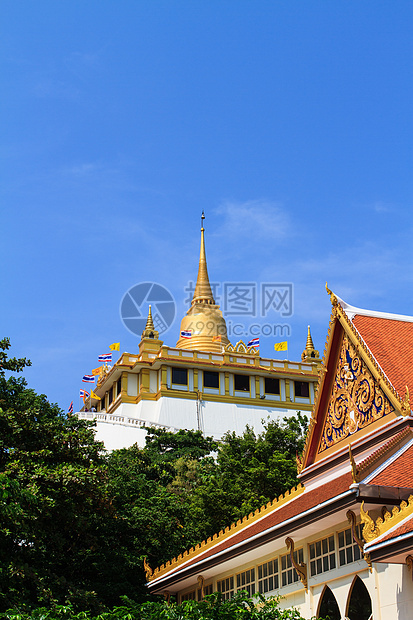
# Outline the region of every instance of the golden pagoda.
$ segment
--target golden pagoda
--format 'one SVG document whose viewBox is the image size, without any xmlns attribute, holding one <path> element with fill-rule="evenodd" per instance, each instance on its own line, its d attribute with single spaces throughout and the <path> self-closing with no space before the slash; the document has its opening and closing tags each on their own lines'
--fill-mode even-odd
<svg viewBox="0 0 413 620">
<path fill-rule="evenodd" d="M 319 351 L 315 349 L 310 330 L 310 326 L 308 324 L 308 333 L 307 338 L 306 347 L 302 353 L 301 359 L 304 362 L 320 363 L 321 361 L 319 355 Z"/>
<path fill-rule="evenodd" d="M 202 211 L 201 220 L 201 239 L 199 265 L 197 280 L 191 306 L 181 321 L 180 337 L 176 345 L 177 348 L 221 353 L 230 342 L 227 335 L 226 323 L 219 306 L 215 302 L 209 280 L 207 267 L 203 224 L 205 216 Z"/>
</svg>

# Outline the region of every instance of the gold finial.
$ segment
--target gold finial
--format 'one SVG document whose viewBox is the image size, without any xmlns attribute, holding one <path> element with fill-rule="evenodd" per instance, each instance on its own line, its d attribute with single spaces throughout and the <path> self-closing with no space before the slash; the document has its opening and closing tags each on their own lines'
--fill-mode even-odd
<svg viewBox="0 0 413 620">
<path fill-rule="evenodd" d="M 403 400 L 401 405 L 402 415 L 405 416 L 410 415 L 411 411 L 410 405 L 409 390 L 408 386 L 406 384 L 405 389 L 405 395 L 404 400 Z"/>
<path fill-rule="evenodd" d="M 147 581 L 148 581 L 152 578 L 153 574 L 153 571 L 148 562 L 146 556 L 144 556 L 143 560 L 145 573 Z"/>
<path fill-rule="evenodd" d="M 200 254 L 198 274 L 192 304 L 199 303 L 215 304 L 215 302 L 209 280 L 207 268 L 204 233 L 204 222 L 205 216 L 204 211 L 202 211 L 201 218 L 201 239 Z"/>
<path fill-rule="evenodd" d="M 338 303 L 337 297 L 334 294 L 331 289 L 330 290 L 326 281 L 326 285 L 325 285 L 327 293 L 330 297 L 331 302 L 333 306 L 336 306 Z"/>
<path fill-rule="evenodd" d="M 349 457 L 351 466 L 351 470 L 353 483 L 357 483 L 358 482 L 357 475 L 357 466 L 353 455 L 352 453 L 351 446 L 349 443 Z"/>
</svg>

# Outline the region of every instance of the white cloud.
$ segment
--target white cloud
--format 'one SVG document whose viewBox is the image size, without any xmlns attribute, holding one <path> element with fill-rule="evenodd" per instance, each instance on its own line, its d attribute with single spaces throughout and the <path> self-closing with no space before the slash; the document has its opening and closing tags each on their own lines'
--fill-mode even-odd
<svg viewBox="0 0 413 620">
<path fill-rule="evenodd" d="M 280 203 L 264 200 L 266 199 L 257 199 L 242 202 L 238 201 L 224 201 L 214 212 L 223 219 L 220 225 L 218 234 L 225 237 L 229 240 L 235 241 L 261 239 L 263 238 L 276 240 L 285 239 L 290 227 L 288 214 L 285 211 Z"/>
</svg>

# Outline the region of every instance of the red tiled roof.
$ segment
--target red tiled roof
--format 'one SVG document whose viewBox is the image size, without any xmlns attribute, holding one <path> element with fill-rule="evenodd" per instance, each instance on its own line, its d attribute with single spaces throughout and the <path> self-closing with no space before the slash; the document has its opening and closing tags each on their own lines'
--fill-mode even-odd
<svg viewBox="0 0 413 620">
<path fill-rule="evenodd" d="M 324 502 L 335 497 L 348 490 L 352 482 L 351 471 L 313 490 L 307 492 L 305 491 L 300 495 L 262 519 L 245 528 L 233 536 L 210 548 L 204 554 L 198 555 L 189 562 L 185 564 L 186 568 L 197 562 L 208 558 L 265 531 Z"/>
<path fill-rule="evenodd" d="M 366 343 L 375 358 L 402 399 L 405 394 L 405 386 L 407 385 L 411 394 L 413 393 L 413 322 L 377 317 L 366 316 L 361 314 L 356 314 L 352 320 L 354 325 Z"/>
<path fill-rule="evenodd" d="M 394 539 L 402 535 L 413 531 L 413 515 L 403 523 L 397 528 L 379 540 L 380 545 L 382 542 Z M 373 541 L 372 546 L 376 543 Z"/>
<path fill-rule="evenodd" d="M 396 459 L 392 462 L 372 479 L 369 482 L 369 484 L 376 485 L 402 487 L 409 487 L 413 488 L 413 445 L 408 448 Z"/>
<path fill-rule="evenodd" d="M 406 427 L 392 437 L 366 458 L 359 463 L 357 463 L 357 470 L 360 482 L 365 474 L 366 470 L 370 469 L 370 473 L 373 473 L 378 467 L 377 462 L 381 460 L 382 464 L 401 447 L 402 439 L 406 445 L 406 442 L 413 438 L 413 435 L 410 427 Z"/>
</svg>

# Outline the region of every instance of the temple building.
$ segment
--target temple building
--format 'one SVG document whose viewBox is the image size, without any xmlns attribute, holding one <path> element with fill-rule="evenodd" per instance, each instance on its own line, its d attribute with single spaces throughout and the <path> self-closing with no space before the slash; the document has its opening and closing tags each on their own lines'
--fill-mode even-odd
<svg viewBox="0 0 413 620">
<path fill-rule="evenodd" d="M 220 591 L 226 599 L 239 590 L 247 590 L 248 594 L 281 595 L 282 608 L 297 607 L 305 618 L 329 616 L 331 620 L 411 620 L 413 605 L 413 417 L 408 394 L 413 388 L 413 317 L 363 310 L 350 306 L 327 289 L 332 303 L 332 312 L 323 361 L 304 451 L 297 461 L 300 484 L 256 511 L 156 569 L 146 566 L 149 590 L 155 594 L 174 595 L 178 601 L 199 598 L 213 591 Z"/>
<path fill-rule="evenodd" d="M 263 430 L 262 420 L 281 419 L 301 412 L 309 414 L 312 409 L 321 361 L 315 348 L 308 328 L 307 341 L 300 362 L 263 358 L 255 347 L 241 342 L 232 345 L 228 339 L 225 319 L 213 296 L 207 268 L 203 220 L 202 218 L 200 254 L 197 280 L 191 306 L 181 321 L 180 336 L 175 346 L 166 346 L 155 328 L 150 306 L 146 327 L 143 332 L 138 351 L 134 353 L 123 353 L 111 369 L 106 368 L 100 375 L 94 392 L 100 398 L 87 402 L 88 410 L 76 414 L 83 418 L 97 420 L 97 439 L 103 441 L 108 450 L 127 447 L 133 444 L 144 445 L 146 432 L 143 427 L 151 426 L 175 431 L 181 429 L 200 429 L 205 435 L 220 439 L 228 430 L 241 434 L 249 424 L 257 433 Z"/>
</svg>

